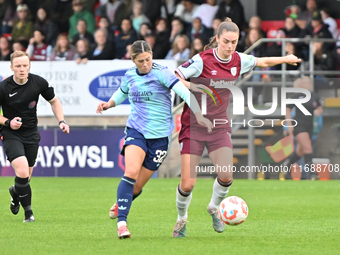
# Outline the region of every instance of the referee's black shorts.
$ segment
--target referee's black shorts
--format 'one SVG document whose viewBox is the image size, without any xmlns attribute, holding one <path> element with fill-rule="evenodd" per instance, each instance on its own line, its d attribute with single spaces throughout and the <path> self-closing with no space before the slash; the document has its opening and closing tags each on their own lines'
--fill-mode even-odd
<svg viewBox="0 0 340 255">
<path fill-rule="evenodd" d="M 40 136 L 37 128 L 26 130 L 12 130 L 8 128 L 3 128 L 1 131 L 1 138 L 4 149 L 8 159 L 11 163 L 15 159 L 21 156 L 25 156 L 27 159 L 29 167 L 33 167 L 36 159 L 39 146 Z"/>
<path fill-rule="evenodd" d="M 306 132 L 309 134 L 310 138 L 311 139 L 313 135 L 313 126 L 308 126 L 308 127 L 301 125 L 296 125 L 298 126 L 294 127 L 293 134 L 295 136 L 299 134 L 299 133 Z"/>
</svg>

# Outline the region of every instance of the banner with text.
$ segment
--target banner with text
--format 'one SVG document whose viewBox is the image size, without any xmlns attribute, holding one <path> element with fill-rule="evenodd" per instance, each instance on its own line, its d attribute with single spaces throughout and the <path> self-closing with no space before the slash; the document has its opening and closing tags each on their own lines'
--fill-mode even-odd
<svg viewBox="0 0 340 255">
<path fill-rule="evenodd" d="M 124 157 L 119 154 L 124 142 L 124 128 L 116 128 L 104 130 L 102 129 L 79 129 L 72 129 L 70 136 L 57 129 L 40 130 L 41 139 L 35 167 L 33 172 L 33 176 L 55 176 L 64 177 L 68 176 L 95 177 L 119 177 L 123 176 L 125 170 L 124 161 Z M 0 176 L 15 176 L 14 171 L 7 159 L 1 143 L 0 150 Z"/>
<path fill-rule="evenodd" d="M 74 61 L 31 61 L 31 73 L 39 75 L 45 78 L 54 88 L 56 94 L 62 103 L 64 112 L 66 116 L 90 116 L 96 115 L 95 110 L 100 101 L 108 101 L 112 95 L 119 87 L 123 79 L 125 72 L 135 64 L 130 60 L 114 60 L 110 61 L 89 61 L 85 64 L 78 64 Z M 103 114 L 107 116 L 125 116 L 130 114 L 130 106 L 127 99 L 123 104 L 109 110 Z M 41 97 L 37 106 L 38 116 L 53 116 L 53 113 L 48 103 Z M 10 62 L 4 61 L 0 61 L 0 78 L 1 80 L 13 74 L 10 68 Z M 161 65 L 166 66 L 173 72 L 177 67 L 177 61 L 171 60 L 156 60 L 155 62 Z"/>
</svg>

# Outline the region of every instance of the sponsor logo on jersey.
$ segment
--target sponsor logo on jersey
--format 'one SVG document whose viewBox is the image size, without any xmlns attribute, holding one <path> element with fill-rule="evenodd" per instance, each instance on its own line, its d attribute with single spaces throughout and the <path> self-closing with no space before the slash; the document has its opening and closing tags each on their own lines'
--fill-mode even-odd
<svg viewBox="0 0 340 255">
<path fill-rule="evenodd" d="M 36 105 L 36 101 L 31 101 L 28 105 L 29 109 L 33 109 Z"/>
<path fill-rule="evenodd" d="M 182 64 L 182 67 L 185 68 L 189 67 L 192 63 L 193 63 L 195 62 L 191 59 Z"/>
</svg>

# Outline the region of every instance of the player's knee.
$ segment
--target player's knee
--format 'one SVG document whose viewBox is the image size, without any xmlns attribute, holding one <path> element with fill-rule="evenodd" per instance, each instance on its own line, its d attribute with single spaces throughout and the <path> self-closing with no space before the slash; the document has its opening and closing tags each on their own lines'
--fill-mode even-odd
<svg viewBox="0 0 340 255">
<path fill-rule="evenodd" d="M 17 168 L 15 171 L 17 177 L 23 178 L 27 178 L 29 177 L 29 173 L 28 169 L 22 168 Z"/>
<path fill-rule="evenodd" d="M 193 190 L 195 183 L 189 182 L 184 182 L 186 183 L 181 183 L 180 186 L 183 191 L 187 193 L 191 192 Z"/>
<path fill-rule="evenodd" d="M 139 173 L 140 169 L 132 167 L 128 168 L 127 169 L 126 167 L 124 176 L 131 178 L 135 180 L 137 180 Z"/>
</svg>

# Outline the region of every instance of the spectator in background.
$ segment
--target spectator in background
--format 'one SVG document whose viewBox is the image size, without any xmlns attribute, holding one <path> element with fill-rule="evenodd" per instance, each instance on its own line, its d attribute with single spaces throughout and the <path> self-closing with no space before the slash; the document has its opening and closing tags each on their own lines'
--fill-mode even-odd
<svg viewBox="0 0 340 255">
<path fill-rule="evenodd" d="M 96 22 L 92 13 L 89 11 L 83 8 L 82 0 L 73 0 L 72 5 L 74 13 L 73 14 L 70 18 L 69 20 L 70 24 L 69 33 L 69 38 L 71 39 L 76 35 L 77 31 L 77 25 L 79 20 L 82 19 L 86 21 L 87 27 L 87 31 L 92 34 L 94 33 L 96 26 Z"/>
<path fill-rule="evenodd" d="M 132 27 L 132 25 L 130 19 L 123 19 L 122 24 L 121 22 L 120 30 L 115 31 L 115 57 L 119 59 L 120 59 L 125 55 L 126 51 L 126 46 L 133 43 L 137 38 L 137 35 L 135 31 Z"/>
<path fill-rule="evenodd" d="M 156 59 L 164 59 L 168 52 L 170 48 L 169 37 L 170 39 L 170 32 L 168 28 L 168 24 L 166 19 L 162 18 L 160 18 L 156 21 L 155 25 L 156 39 L 155 45 L 153 51 L 153 58 Z"/>
<path fill-rule="evenodd" d="M 325 8 L 320 11 L 323 23 L 328 25 L 328 28 L 330 32 L 331 33 L 333 38 L 336 39 L 338 38 L 339 34 L 338 26 L 336 20 L 330 16 L 330 13 L 328 9 Z"/>
<path fill-rule="evenodd" d="M 17 14 L 18 18 L 14 23 L 13 29 L 11 35 L 11 36 L 14 41 L 18 40 L 22 40 L 28 43 L 28 41 L 31 37 L 33 33 L 33 29 L 34 25 L 32 21 L 29 20 L 28 15 L 28 9 L 27 5 L 23 4 L 17 6 Z"/>
<path fill-rule="evenodd" d="M 103 4 L 96 9 L 95 14 L 97 16 L 103 17 L 107 17 L 109 19 L 110 23 L 110 28 L 111 26 L 113 30 L 116 30 L 120 25 L 123 19 L 130 16 L 131 15 L 129 11 L 128 10 L 128 3 L 124 1 L 114 0 L 109 0 L 104 4 Z"/>
<path fill-rule="evenodd" d="M 244 10 L 243 6 L 239 0 L 223 0 L 219 5 L 218 11 L 217 12 L 215 16 L 215 18 L 219 18 L 221 20 L 225 20 L 226 17 L 229 17 L 242 31 L 244 28 L 246 23 L 245 21 Z"/>
<path fill-rule="evenodd" d="M 72 6 L 72 0 L 55 0 L 52 6 L 50 13 L 51 20 L 56 23 L 57 23 L 59 33 L 68 33 L 70 25 L 69 24 L 69 20 L 73 13 Z"/>
<path fill-rule="evenodd" d="M 301 31 L 300 27 L 296 25 L 295 21 L 292 17 L 288 16 L 285 20 L 285 28 L 282 29 L 284 32 L 287 38 L 298 38 L 300 35 Z"/>
<path fill-rule="evenodd" d="M 282 42 L 274 42 L 274 43 L 267 47 L 266 52 L 268 57 L 279 56 L 289 55 L 291 54 L 296 55 L 299 59 L 301 56 L 301 52 L 297 51 L 293 43 L 286 43 L 285 50 L 286 54 L 282 55 Z M 300 67 L 300 63 L 297 63 L 297 65 L 286 65 L 286 70 L 296 70 Z M 286 36 L 284 30 L 280 29 L 277 33 L 276 38 L 286 38 Z M 275 67 L 271 67 L 272 70 L 280 70 L 282 69 L 282 65 L 276 65 Z M 275 75 L 272 77 L 276 77 L 278 78 L 282 76 L 278 75 Z M 289 74 L 287 77 L 291 77 Z M 294 79 L 296 78 L 295 76 Z"/>
<path fill-rule="evenodd" d="M 13 28 L 14 22 L 17 18 L 17 6 L 23 3 L 23 0 L 10 0 L 10 1 L 5 13 L 2 24 L 2 34 L 7 34 L 11 33 Z"/>
<path fill-rule="evenodd" d="M 7 37 L 2 36 L 0 39 L 0 61 L 9 61 L 10 59 L 10 55 L 13 51 L 11 50 L 11 46 L 10 42 Z"/>
<path fill-rule="evenodd" d="M 90 45 L 93 45 L 94 43 L 94 37 L 87 29 L 87 25 L 86 20 L 82 19 L 79 19 L 77 25 L 77 32 L 73 37 L 71 42 L 73 45 L 77 45 L 76 44 L 79 39 L 86 39 Z"/>
<path fill-rule="evenodd" d="M 108 18 L 104 16 L 102 17 L 101 17 L 98 24 L 98 28 L 99 28 L 103 29 L 107 31 L 107 41 L 113 44 L 114 42 L 114 33 L 110 26 L 110 22 Z"/>
<path fill-rule="evenodd" d="M 208 44 L 208 40 L 204 37 L 198 37 L 196 38 L 195 38 L 191 45 L 190 55 L 189 57 L 190 59 L 195 55 L 201 52 L 203 52 L 204 46 Z"/>
<path fill-rule="evenodd" d="M 151 33 L 151 31 L 152 31 L 149 23 L 142 23 L 140 26 L 140 28 L 137 35 L 137 40 L 144 40 L 146 34 Z"/>
<path fill-rule="evenodd" d="M 307 0 L 306 3 L 306 10 L 299 12 L 298 16 L 296 20 L 296 24 L 302 29 L 305 29 L 308 24 L 312 21 L 312 13 L 318 9 L 316 0 Z"/>
<path fill-rule="evenodd" d="M 160 2 L 162 2 L 161 11 L 161 18 L 163 18 L 170 21 L 171 20 L 172 20 L 174 14 L 176 9 L 176 5 L 178 1 L 176 0 L 164 0 Z"/>
<path fill-rule="evenodd" d="M 177 36 L 185 33 L 184 26 L 182 20 L 179 18 L 176 17 L 172 20 L 171 25 L 171 31 L 169 41 L 172 44 L 174 40 Z"/>
<path fill-rule="evenodd" d="M 261 25 L 262 21 L 260 17 L 258 16 L 252 16 L 249 21 L 249 29 L 256 29 L 260 31 L 262 35 L 262 38 L 266 38 L 266 32 L 261 29 Z"/>
<path fill-rule="evenodd" d="M 337 70 L 340 70 L 340 35 L 336 44 L 335 54 L 336 62 Z"/>
<path fill-rule="evenodd" d="M 33 37 L 29 40 L 29 44 L 27 49 L 26 52 L 31 61 L 44 61 L 49 60 L 50 55 L 51 53 L 52 47 L 44 42 L 45 36 L 44 32 L 41 30 L 34 30 Z"/>
<path fill-rule="evenodd" d="M 193 20 L 193 15 L 199 6 L 200 5 L 194 4 L 192 0 L 182 0 L 180 4 L 177 5 L 176 10 L 174 16 L 175 17 L 181 18 L 181 19 L 185 24 L 185 26 L 190 26 Z"/>
<path fill-rule="evenodd" d="M 151 24 L 154 25 L 157 19 L 161 17 L 161 12 L 162 0 L 154 1 L 156 0 L 140 0 L 143 5 L 142 13 L 145 14 L 150 21 Z"/>
<path fill-rule="evenodd" d="M 172 49 L 170 50 L 165 58 L 166 59 L 170 59 L 179 60 L 188 59 L 190 55 L 190 45 L 188 37 L 185 35 L 178 35 L 175 39 L 173 43 Z"/>
<path fill-rule="evenodd" d="M 14 41 L 16 42 L 13 42 L 12 46 L 12 50 L 13 52 L 16 51 L 25 51 L 25 46 L 21 43 L 23 42 L 18 41 Z"/>
<path fill-rule="evenodd" d="M 48 18 L 46 9 L 42 8 L 38 8 L 36 20 L 34 24 L 34 30 L 40 30 L 44 32 L 45 36 L 45 42 L 50 45 L 54 46 L 56 42 L 57 37 L 59 33 L 57 24 Z"/>
<path fill-rule="evenodd" d="M 218 28 L 219 26 L 222 22 L 222 20 L 218 18 L 214 18 L 212 23 L 213 35 L 216 35 L 217 33 Z"/>
<path fill-rule="evenodd" d="M 126 53 L 122 59 L 123 60 L 131 60 L 131 46 L 133 45 L 130 44 L 126 46 Z"/>
<path fill-rule="evenodd" d="M 2 26 L 3 20 L 5 16 L 6 11 L 10 3 L 10 0 L 0 0 L 0 34 L 3 34 L 1 33 L 2 29 Z"/>
<path fill-rule="evenodd" d="M 207 0 L 206 3 L 203 4 L 199 6 L 196 10 L 193 15 L 193 18 L 199 17 L 201 20 L 203 25 L 207 28 L 212 28 L 212 26 L 213 20 L 217 12 L 218 8 L 218 7 L 216 4 L 216 0 Z"/>
<path fill-rule="evenodd" d="M 52 51 L 50 58 L 51 61 L 57 61 L 74 60 L 76 51 L 74 46 L 73 45 L 69 43 L 68 38 L 66 34 L 60 34 L 57 39 L 56 45 L 54 49 Z"/>
<path fill-rule="evenodd" d="M 189 37 L 191 43 L 195 38 L 202 36 L 201 37 L 205 36 L 208 38 L 209 38 L 214 35 L 212 33 L 212 32 L 205 27 L 202 23 L 200 18 L 198 17 L 197 17 L 193 19 L 191 31 L 190 30 Z"/>
<path fill-rule="evenodd" d="M 252 46 L 255 42 L 262 38 L 262 34 L 260 30 L 256 28 L 252 28 L 251 30 L 250 28 L 248 35 L 246 36 L 245 43 L 245 50 Z M 266 44 L 262 43 L 256 47 L 251 51 L 247 54 L 257 57 L 264 57 L 267 55 L 266 50 Z M 255 86 L 257 85 L 251 87 L 254 89 L 252 89 L 253 93 L 252 92 L 253 100 L 253 104 L 257 104 L 255 103 L 262 100 L 258 100 L 262 92 L 262 86 Z M 256 82 L 262 81 L 262 75 L 260 74 L 255 74 L 251 77 L 251 81 Z M 252 70 L 257 71 L 259 71 L 263 69 L 259 67 L 256 67 Z M 282 54 L 281 53 L 277 56 L 281 56 Z M 247 91 L 245 91 L 246 95 Z"/>
<path fill-rule="evenodd" d="M 262 38 L 263 38 L 262 35 L 261 31 L 259 29 L 253 28 L 252 30 L 251 28 L 246 38 L 245 43 L 246 48 L 244 49 L 248 49 L 251 46 L 257 41 Z M 251 51 L 249 54 L 254 56 L 257 57 L 262 57 L 266 56 L 266 45 L 263 43 L 262 43 Z M 281 55 L 280 53 L 279 55 Z"/>
<path fill-rule="evenodd" d="M 89 45 L 87 40 L 85 39 L 79 39 L 76 44 L 76 53 L 75 55 L 76 63 L 79 64 L 81 63 L 86 64 L 88 60 L 89 56 Z"/>
<path fill-rule="evenodd" d="M 323 23 L 320 12 L 315 10 L 312 14 L 312 18 L 311 25 L 309 25 L 301 32 L 300 36 L 303 38 L 332 38 L 332 36 L 328 29 L 327 25 Z M 304 60 L 308 60 L 309 58 L 309 44 L 307 43 L 299 43 L 295 44 L 302 48 L 301 52 L 302 52 Z M 333 43 L 323 43 L 323 50 L 325 51 L 334 49 L 335 43 L 331 42 Z"/>
<path fill-rule="evenodd" d="M 109 42 L 107 40 L 107 35 L 106 30 L 102 29 L 97 29 L 94 35 L 95 37 L 96 46 L 89 52 L 89 60 L 111 60 L 115 58 L 116 57 L 117 59 L 117 56 L 115 56 L 115 51 L 113 45 Z M 125 47 L 124 49 L 124 55 L 125 53 Z"/>
<path fill-rule="evenodd" d="M 300 9 L 298 5 L 296 5 L 294 0 L 293 0 L 293 4 L 291 5 L 286 7 L 284 11 L 284 12 L 286 16 L 286 17 L 290 17 L 295 20 L 296 19 L 298 18 L 298 14 L 300 13 Z"/>
<path fill-rule="evenodd" d="M 149 33 L 144 36 L 145 39 L 144 39 L 150 46 L 152 50 L 153 54 L 153 59 L 157 59 L 154 56 L 154 49 L 156 41 L 156 34 L 152 32 Z"/>
<path fill-rule="evenodd" d="M 132 21 L 132 25 L 135 31 L 139 31 L 140 29 L 140 25 L 144 23 L 150 23 L 150 21 L 145 14 L 142 13 L 142 8 L 143 6 L 141 2 L 137 1 L 138 2 L 134 2 L 133 7 L 133 13 L 130 18 Z"/>
<path fill-rule="evenodd" d="M 314 42 L 313 45 L 314 66 L 314 70 L 328 71 L 335 70 L 336 68 L 336 58 L 335 58 L 333 50 L 328 47 L 323 47 L 324 42 Z M 332 85 L 329 79 L 327 78 L 332 78 L 332 76 L 328 75 L 315 75 L 314 84 L 314 90 L 317 91 L 323 88 L 327 88 Z M 305 64 L 307 65 L 310 63 L 306 62 Z M 318 39 L 318 36 L 313 37 Z"/>
</svg>

